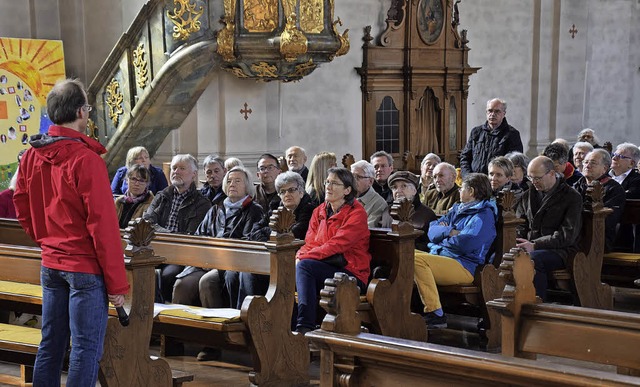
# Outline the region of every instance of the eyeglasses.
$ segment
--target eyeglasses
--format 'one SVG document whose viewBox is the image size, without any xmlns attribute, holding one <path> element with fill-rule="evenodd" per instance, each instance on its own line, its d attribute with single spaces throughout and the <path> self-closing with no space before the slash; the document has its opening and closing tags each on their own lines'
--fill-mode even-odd
<svg viewBox="0 0 640 387">
<path fill-rule="evenodd" d="M 279 169 L 277 166 L 273 165 L 269 165 L 267 166 L 263 166 L 258 168 L 258 170 L 261 174 L 262 173 L 269 171 L 270 172 L 274 170 L 275 169 Z"/>
<path fill-rule="evenodd" d="M 612 158 L 627 159 L 631 159 L 633 158 L 617 153 L 613 153 L 612 156 Z"/>
<path fill-rule="evenodd" d="M 129 177 L 128 179 L 130 183 L 142 184 L 146 184 L 147 182 L 147 180 L 140 179 L 133 177 Z"/>
<path fill-rule="evenodd" d="M 87 112 L 91 112 L 93 108 L 91 105 L 86 104 L 81 108 L 84 108 Z"/>
<path fill-rule="evenodd" d="M 284 189 L 283 189 L 278 192 L 280 196 L 283 196 L 287 194 L 287 193 L 292 194 L 293 194 L 300 190 L 299 189 L 298 187 L 290 187 L 292 188 Z"/>
<path fill-rule="evenodd" d="M 344 185 L 344 184 L 340 182 L 334 181 L 325 181 L 324 183 L 325 187 L 345 186 Z"/>
<path fill-rule="evenodd" d="M 535 183 L 540 182 L 543 177 L 547 175 L 550 171 L 548 171 L 541 176 L 537 177 L 528 175 L 527 178 L 531 181 Z"/>
</svg>

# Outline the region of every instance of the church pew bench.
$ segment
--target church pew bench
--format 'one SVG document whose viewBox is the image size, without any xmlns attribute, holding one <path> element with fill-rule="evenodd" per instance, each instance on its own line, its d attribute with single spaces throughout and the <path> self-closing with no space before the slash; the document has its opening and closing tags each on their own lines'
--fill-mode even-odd
<svg viewBox="0 0 640 387">
<path fill-rule="evenodd" d="M 626 199 L 625 206 L 620 225 L 631 227 L 633 232 L 633 240 L 632 251 L 628 252 L 613 252 L 605 254 L 603 258 L 602 280 L 612 285 L 623 287 L 634 287 L 633 282 L 640 277 L 640 238 L 638 226 L 640 223 L 640 199 Z"/>
<path fill-rule="evenodd" d="M 616 366 L 620 374 L 640 376 L 640 352 L 636 351 L 640 343 L 640 315 L 637 314 L 581 307 L 540 303 L 533 286 L 534 266 L 529 254 L 518 249 L 514 249 L 504 256 L 501 266 L 501 274 L 507 281 L 502 297 L 488 302 L 488 307 L 500 313 L 502 320 L 502 355 L 535 359 L 537 354 L 547 355 Z"/>
<path fill-rule="evenodd" d="M 352 307 L 358 303 L 358 291 L 354 279 L 343 274 L 338 274 L 327 288 L 327 295 L 322 302 L 328 313 L 320 329 L 308 333 L 307 338 L 321 351 L 320 386 L 420 385 L 501 386 L 580 386 L 599 385 L 626 386 L 640 384 L 640 378 L 582 368 L 508 357 L 494 354 L 360 332 L 361 320 Z"/>
<path fill-rule="evenodd" d="M 140 385 L 141 381 L 149 382 L 159 386 L 181 385 L 183 382 L 193 380 L 193 375 L 179 370 L 172 370 L 164 359 L 150 357 L 148 344 L 151 334 L 153 295 L 146 290 L 149 283 L 153 283 L 155 276 L 154 267 L 164 261 L 147 246 L 154 235 L 153 228 L 146 222 L 139 221 L 133 226 L 127 229 L 124 238 L 127 245 L 124 259 L 131 290 L 126 298 L 124 307 L 130 317 L 129 326 L 122 327 L 113 308 L 109 312 L 112 317 L 108 319 L 102 361 L 101 359 L 99 377 L 102 386 L 131 386 Z M 40 286 L 40 248 L 0 244 L 0 307 L 41 314 L 42 298 L 42 290 Z M 0 332 L 6 330 L 8 338 L 0 333 L 0 353 L 3 359 L 20 364 L 22 372 L 22 383 L 30 382 L 33 364 L 40 340 L 40 329 L 1 324 Z"/>
</svg>

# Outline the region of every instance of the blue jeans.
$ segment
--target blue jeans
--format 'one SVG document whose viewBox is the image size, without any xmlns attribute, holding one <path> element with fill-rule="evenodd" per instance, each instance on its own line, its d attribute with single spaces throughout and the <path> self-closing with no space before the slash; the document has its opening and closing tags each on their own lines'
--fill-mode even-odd
<svg viewBox="0 0 640 387">
<path fill-rule="evenodd" d="M 106 291 L 102 275 L 68 272 L 41 267 L 41 280 L 43 295 L 42 320 L 42 339 L 37 354 L 34 368 L 33 383 L 34 387 L 49 386 L 60 386 L 60 381 L 64 357 L 71 337 L 72 345 L 69 363 L 69 371 L 66 385 L 70 387 L 94 386 L 96 383 L 103 346 L 107 322 L 108 304 Z"/>
<path fill-rule="evenodd" d="M 296 266 L 296 285 L 298 296 L 298 305 L 297 328 L 315 329 L 316 325 L 317 308 L 319 304 L 318 299 L 320 291 L 324 286 L 325 279 L 334 277 L 335 273 L 340 272 L 345 273 L 350 276 L 356 277 L 347 270 L 325 263 L 319 260 L 309 259 L 305 259 L 298 262 Z M 366 286 L 359 280 L 356 281 L 361 293 L 366 290 Z"/>
<path fill-rule="evenodd" d="M 224 273 L 225 285 L 229 294 L 230 301 L 230 305 L 232 308 L 241 309 L 245 298 L 252 295 L 265 295 L 269 286 L 269 275 L 263 275 L 233 271 L 227 271 Z"/>
</svg>

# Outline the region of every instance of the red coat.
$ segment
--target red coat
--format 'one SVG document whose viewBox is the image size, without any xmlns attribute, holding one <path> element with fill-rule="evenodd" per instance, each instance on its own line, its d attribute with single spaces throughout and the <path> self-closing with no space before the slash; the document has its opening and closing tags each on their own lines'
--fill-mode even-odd
<svg viewBox="0 0 640 387">
<path fill-rule="evenodd" d="M 368 224 L 367 215 L 363 207 L 358 201 L 354 200 L 352 205 L 344 204 L 338 212 L 327 219 L 326 202 L 322 204 L 314 210 L 305 239 L 305 245 L 300 248 L 297 254 L 297 259 L 313 259 L 320 260 L 338 253 L 343 253 L 347 263 L 345 269 L 352 273 L 365 284 L 367 284 L 370 272 L 370 265 L 371 257 L 369 253 L 369 241 L 370 235 Z"/>
<path fill-rule="evenodd" d="M 104 160 L 99 156 L 107 151 L 100 143 L 72 129 L 54 125 L 49 128 L 49 135 L 31 141 L 32 147 L 24 155 L 21 161 L 14 199 L 19 221 L 26 231 L 42 249 L 42 266 L 56 270 L 103 275 L 108 294 L 126 294 L 129 289 L 124 266 L 124 260 L 117 217 Z"/>
<path fill-rule="evenodd" d="M 12 200 L 14 192 L 11 188 L 0 192 L 0 218 L 16 219 L 16 212 L 15 207 Z"/>
</svg>

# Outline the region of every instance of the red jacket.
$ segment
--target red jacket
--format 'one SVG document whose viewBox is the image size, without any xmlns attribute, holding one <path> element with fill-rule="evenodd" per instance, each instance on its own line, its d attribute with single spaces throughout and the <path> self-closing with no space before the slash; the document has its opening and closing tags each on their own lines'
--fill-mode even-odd
<svg viewBox="0 0 640 387">
<path fill-rule="evenodd" d="M 355 199 L 351 205 L 345 203 L 338 212 L 327 219 L 326 202 L 322 204 L 314 210 L 305 239 L 305 244 L 298 250 L 297 259 L 312 259 L 321 260 L 337 253 L 343 253 L 347 263 L 345 269 L 352 273 L 366 285 L 368 281 L 370 268 L 369 240 L 370 234 L 368 226 L 367 215 L 363 206 Z"/>
<path fill-rule="evenodd" d="M 0 192 L 0 218 L 5 218 L 16 219 L 16 212 L 15 207 L 12 200 L 14 192 L 11 188 Z"/>
<path fill-rule="evenodd" d="M 105 148 L 98 142 L 72 129 L 54 125 L 49 128 L 49 135 L 41 135 L 31 141 L 32 148 L 25 153 L 21 161 L 14 199 L 19 221 L 26 232 L 42 247 L 42 266 L 56 270 L 103 275 L 108 294 L 126 294 L 129 289 L 124 266 L 124 260 L 117 218 L 106 167 L 100 155 L 106 152 Z"/>
</svg>

